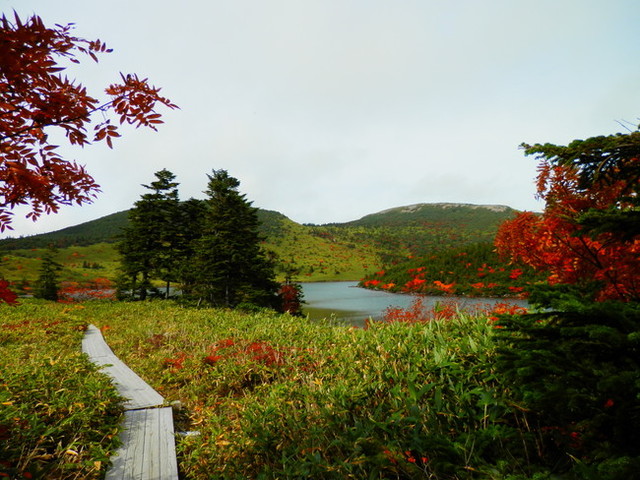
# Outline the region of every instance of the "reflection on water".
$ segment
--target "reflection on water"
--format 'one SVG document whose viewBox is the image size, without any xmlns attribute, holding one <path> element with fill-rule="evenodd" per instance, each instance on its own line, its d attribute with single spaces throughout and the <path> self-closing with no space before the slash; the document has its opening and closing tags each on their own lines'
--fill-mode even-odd
<svg viewBox="0 0 640 480">
<path fill-rule="evenodd" d="M 386 309 L 390 307 L 408 308 L 416 297 L 412 295 L 396 294 L 382 291 L 372 290 L 357 287 L 357 282 L 313 282 L 302 284 L 305 303 L 303 307 L 304 313 L 312 319 L 319 319 L 332 317 L 352 325 L 362 326 L 367 318 L 371 317 L 376 320 L 381 320 Z M 459 297 L 458 299 L 461 309 L 468 308 L 478 305 L 491 305 L 505 301 L 504 299 Z M 451 298 L 449 297 L 425 296 L 424 305 L 428 307 Z M 522 306 L 528 306 L 526 301 L 509 299 L 509 303 L 516 303 Z"/>
</svg>

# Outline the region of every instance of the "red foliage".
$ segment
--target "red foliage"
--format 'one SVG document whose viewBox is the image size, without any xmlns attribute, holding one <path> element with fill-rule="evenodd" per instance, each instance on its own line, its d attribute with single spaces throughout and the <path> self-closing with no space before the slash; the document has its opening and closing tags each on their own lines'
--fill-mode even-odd
<svg viewBox="0 0 640 480">
<path fill-rule="evenodd" d="M 426 280 L 417 276 L 405 283 L 404 288 L 403 286 L 403 291 L 408 292 L 412 292 L 419 291 L 423 285 L 426 281 Z"/>
<path fill-rule="evenodd" d="M 455 292 L 455 283 L 448 284 L 444 284 L 444 283 L 438 280 L 437 280 L 433 282 L 433 283 L 436 288 L 446 294 L 454 294 Z"/>
<path fill-rule="evenodd" d="M 163 365 L 165 368 L 169 368 L 174 371 L 181 370 L 184 366 L 184 361 L 189 357 L 185 352 L 180 352 L 175 357 L 171 358 L 167 358 L 163 361 Z"/>
<path fill-rule="evenodd" d="M 409 308 L 405 309 L 398 307 L 389 307 L 386 309 L 383 317 L 385 322 L 417 323 L 429 320 L 429 312 L 426 311 L 421 297 L 416 297 Z"/>
<path fill-rule="evenodd" d="M 205 364 L 212 365 L 219 361 L 219 360 L 223 358 L 221 355 L 209 355 L 205 357 L 204 357 L 203 361 Z"/>
<path fill-rule="evenodd" d="M 156 129 L 160 115 L 154 110 L 157 104 L 177 108 L 168 99 L 160 96 L 158 88 L 152 87 L 135 75 L 122 75 L 122 83 L 109 86 L 106 90 L 109 100 L 102 104 L 88 93 L 82 85 L 68 78 L 61 60 L 79 64 L 78 55 L 87 55 L 97 62 L 97 54 L 111 52 L 100 40 L 88 40 L 71 35 L 72 25 L 49 28 L 35 15 L 23 22 L 16 13 L 12 22 L 4 14 L 0 20 L 0 231 L 10 228 L 12 209 L 18 205 L 31 205 L 27 218 L 35 219 L 43 213 L 57 212 L 60 205 L 89 203 L 100 188 L 82 166 L 63 159 L 56 152 L 58 147 L 49 143 L 47 129 L 55 127 L 62 131 L 70 144 L 83 146 L 95 141 L 105 141 L 110 148 L 114 138 L 119 137 L 118 127 L 111 124 L 105 113 L 112 109 L 119 118 L 119 122 Z M 92 125 L 91 116 L 99 111 L 100 123 L 95 124 L 93 138 L 86 131 Z"/>
<path fill-rule="evenodd" d="M 78 64 L 78 55 L 86 55 L 98 62 L 97 54 L 112 52 L 99 40 L 88 40 L 71 35 L 72 25 L 46 27 L 40 17 L 34 15 L 23 22 L 15 12 L 13 22 L 4 15 L 0 18 L 0 232 L 11 228 L 12 210 L 19 205 L 30 205 L 30 210 L 26 217 L 35 220 L 42 214 L 56 213 L 61 205 L 90 203 L 100 188 L 82 166 L 64 159 L 56 153 L 58 146 L 49 143 L 48 130 L 54 128 L 62 130 L 69 144 L 83 146 L 103 140 L 111 149 L 114 138 L 119 137 L 118 129 L 105 114 L 111 109 L 119 118 L 119 122 L 156 129 L 156 125 L 162 122 L 155 108 L 158 103 L 172 109 L 177 108 L 170 100 L 159 95 L 159 89 L 149 85 L 146 79 L 140 79 L 135 75 L 121 75 L 122 82 L 108 87 L 105 91 L 110 100 L 102 103 L 88 94 L 85 87 L 63 74 L 67 67 L 59 62 L 63 60 Z M 0 303 L 15 303 L 15 296 L 3 284 L 0 288 Z M 92 140 L 86 130 L 92 125 L 92 115 L 98 112 L 101 122 L 94 125 Z"/>
<path fill-rule="evenodd" d="M 278 365 L 283 364 L 283 353 L 280 351 L 274 348 L 268 343 L 260 341 L 256 341 L 249 344 L 245 349 L 245 353 L 249 355 L 255 362 L 261 363 L 267 366 Z"/>
<path fill-rule="evenodd" d="M 487 315 L 491 321 L 497 320 L 497 315 L 519 315 L 528 313 L 525 307 L 505 302 L 492 305 L 477 305 L 470 308 L 464 308 L 454 299 L 443 302 L 439 302 L 429 307 L 425 306 L 423 297 L 418 296 L 412 303 L 409 308 L 405 309 L 398 307 L 390 307 L 386 309 L 382 320 L 387 323 L 397 322 L 413 324 L 414 323 L 422 323 L 434 320 L 448 320 L 457 317 L 461 314 L 474 315 Z"/>
<path fill-rule="evenodd" d="M 593 237 L 582 234 L 578 218 L 583 213 L 591 209 L 605 210 L 613 206 L 624 208 L 630 206 L 623 201 L 628 186 L 624 181 L 598 182 L 587 188 L 581 187 L 575 167 L 552 165 L 545 161 L 539 169 L 538 184 L 538 195 L 546 201 L 546 208 L 542 215 L 525 212 L 502 224 L 494 241 L 500 253 L 514 260 L 522 262 L 540 270 L 549 272 L 548 280 L 551 284 L 558 283 L 575 284 L 592 280 L 602 281 L 602 286 L 597 295 L 597 300 L 617 300 L 628 301 L 640 299 L 640 236 L 623 240 L 609 233 L 601 233 Z"/>
<path fill-rule="evenodd" d="M 92 281 L 84 283 L 72 282 L 63 282 L 58 292 L 59 303 L 71 303 L 89 300 L 115 300 L 115 291 L 111 281 L 105 278 L 97 278 Z"/>
<path fill-rule="evenodd" d="M 0 303 L 4 302 L 5 303 L 13 305 L 17 305 L 17 295 L 9 289 L 9 282 L 5 280 L 0 280 Z"/>
<path fill-rule="evenodd" d="M 293 348 L 277 347 L 272 345 L 268 342 L 259 340 L 253 341 L 249 341 L 241 339 L 228 338 L 217 342 L 209 348 L 209 355 L 203 357 L 202 362 L 207 365 L 213 365 L 224 360 L 233 359 L 237 362 L 242 363 L 249 361 L 259 363 L 268 367 L 291 367 L 295 365 L 306 371 L 316 368 L 317 363 L 310 356 L 310 351 Z"/>
<path fill-rule="evenodd" d="M 291 283 L 286 283 L 281 285 L 278 295 L 280 296 L 282 304 L 282 311 L 294 315 L 300 315 L 302 312 L 302 299 L 301 301 L 302 294 L 299 285 Z"/>
<path fill-rule="evenodd" d="M 447 320 L 455 317 L 460 313 L 459 306 L 455 300 L 451 300 L 444 302 L 440 302 L 430 307 L 425 306 L 423 297 L 416 297 L 409 308 L 405 309 L 398 307 L 390 307 L 386 309 L 383 318 L 385 322 L 389 323 L 393 322 L 410 323 L 421 323 L 433 320 Z"/>
<path fill-rule="evenodd" d="M 510 279 L 515 280 L 519 278 L 523 273 L 524 272 L 520 269 L 513 269 L 510 274 L 509 277 Z"/>
</svg>

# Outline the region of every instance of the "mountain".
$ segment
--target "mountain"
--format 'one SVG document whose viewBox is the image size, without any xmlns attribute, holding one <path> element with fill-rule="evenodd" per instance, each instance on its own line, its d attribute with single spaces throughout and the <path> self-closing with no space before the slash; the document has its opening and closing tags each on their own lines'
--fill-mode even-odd
<svg viewBox="0 0 640 480">
<path fill-rule="evenodd" d="M 499 205 L 478 205 L 462 203 L 421 203 L 393 208 L 367 215 L 358 220 L 342 224 L 346 226 L 431 226 L 436 225 L 461 227 L 475 229 L 494 228 L 507 218 L 513 216 L 517 211 L 507 206 Z"/>
<path fill-rule="evenodd" d="M 402 206 L 371 214 L 351 222 L 320 225 L 300 225 L 279 212 L 259 209 L 258 213 L 262 234 L 266 237 L 265 248 L 275 254 L 278 274 L 282 277 L 290 275 L 301 281 L 334 280 L 358 280 L 382 267 L 397 264 L 413 258 L 460 246 L 481 242 L 491 242 L 501 222 L 513 216 L 516 211 L 505 206 L 441 203 Z M 81 278 L 94 272 L 86 270 L 86 264 L 97 263 L 105 268 L 100 273 L 109 278 L 117 265 L 117 255 L 113 246 L 122 227 L 127 224 L 127 210 L 54 232 L 26 237 L 0 240 L 0 250 L 7 252 L 4 265 L 0 265 L 0 276 L 11 280 L 30 279 L 40 254 L 39 250 L 54 242 L 60 249 L 60 260 L 68 270 L 79 269 L 72 277 Z M 91 252 L 99 252 L 100 260 L 94 260 Z"/>
<path fill-rule="evenodd" d="M 426 204 L 422 203 L 389 209 L 365 216 L 358 220 L 341 224 L 332 224 L 323 226 L 328 232 L 342 238 L 348 238 L 373 243 L 380 252 L 382 263 L 386 265 L 398 263 L 408 258 L 422 256 L 462 245 L 483 242 L 492 242 L 499 225 L 505 220 L 513 217 L 517 211 L 509 207 L 498 205 L 480 205 L 456 203 L 442 203 Z"/>
<path fill-rule="evenodd" d="M 101 243 L 111 243 L 115 242 L 123 227 L 128 223 L 128 211 L 121 211 L 104 217 L 77 225 L 52 232 L 17 238 L 8 238 L 0 240 L 0 250 L 9 250 L 39 248 L 45 248 L 52 243 L 56 244 L 59 248 L 63 248 L 71 246 L 86 246 Z"/>
</svg>

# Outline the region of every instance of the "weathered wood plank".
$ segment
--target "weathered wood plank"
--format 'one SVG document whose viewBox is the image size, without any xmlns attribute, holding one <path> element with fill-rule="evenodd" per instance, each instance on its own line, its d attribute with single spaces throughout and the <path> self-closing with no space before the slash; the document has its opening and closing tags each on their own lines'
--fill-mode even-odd
<svg viewBox="0 0 640 480">
<path fill-rule="evenodd" d="M 178 480 L 177 464 L 175 454 L 174 433 L 172 412 L 170 407 L 152 409 L 132 410 L 125 412 L 124 430 L 122 436 L 123 444 L 112 459 L 112 466 L 106 475 L 105 480 L 129 480 L 133 479 L 156 480 Z"/>
<path fill-rule="evenodd" d="M 164 399 L 134 372 L 115 356 L 104 340 L 99 329 L 90 324 L 82 343 L 82 351 L 88 355 L 91 361 L 101 366 L 112 379 L 121 396 L 126 397 L 123 429 L 120 434 L 122 444 L 112 459 L 112 465 L 107 471 L 105 480 L 177 480 L 178 476 L 172 411 L 171 407 L 154 408 L 163 405 Z"/>
<path fill-rule="evenodd" d="M 94 363 L 102 366 L 104 370 L 112 379 L 121 396 L 127 399 L 123 406 L 128 409 L 135 409 L 159 406 L 163 404 L 164 398 L 153 389 L 124 363 L 115 356 L 105 341 L 99 329 L 90 324 L 85 334 L 82 344 L 82 351 L 87 354 Z"/>
<path fill-rule="evenodd" d="M 114 356 L 112 351 L 105 341 L 99 329 L 93 325 L 89 325 L 82 340 L 82 351 L 87 354 L 93 359 L 105 356 Z"/>
</svg>

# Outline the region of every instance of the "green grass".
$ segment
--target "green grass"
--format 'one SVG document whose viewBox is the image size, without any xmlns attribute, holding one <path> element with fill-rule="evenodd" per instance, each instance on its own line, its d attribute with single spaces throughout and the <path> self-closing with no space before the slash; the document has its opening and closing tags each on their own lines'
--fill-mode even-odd
<svg viewBox="0 0 640 480">
<path fill-rule="evenodd" d="M 82 307 L 31 301 L 16 307 L 0 306 L 0 422 L 0 478 L 101 479 L 108 460 L 115 449 L 117 428 L 121 410 L 118 397 L 108 378 L 98 372 L 81 353 L 81 341 L 85 323 L 74 314 Z"/>
<path fill-rule="evenodd" d="M 492 328 L 485 319 L 463 317 L 445 322 L 410 325 L 376 325 L 364 330 L 267 313 L 249 314 L 218 310 L 191 310 L 164 303 L 96 304 L 77 312 L 80 319 L 93 322 L 104 329 L 106 339 L 116 353 L 169 401 L 180 400 L 186 407 L 178 417 L 178 430 L 199 431 L 198 436 L 178 437 L 179 465 L 186 478 L 503 478 L 500 470 L 490 462 L 501 448 L 496 442 L 508 428 L 504 419 L 517 417 L 517 410 L 508 405 L 505 386 L 501 385 L 491 367 L 493 357 Z"/>
<path fill-rule="evenodd" d="M 381 262 L 376 250 L 369 246 L 351 246 L 333 242 L 301 231 L 299 235 L 294 232 L 289 236 L 264 243 L 265 248 L 275 253 L 278 257 L 276 271 L 279 281 L 283 280 L 288 269 L 297 269 L 298 273 L 293 277 L 300 281 L 325 281 L 358 280 L 366 274 L 376 270 Z M 61 281 L 84 283 L 91 282 L 98 278 L 106 278 L 112 281 L 116 280 L 119 263 L 119 255 L 112 243 L 101 243 L 88 246 L 73 246 L 59 249 L 53 259 L 63 267 L 59 275 Z M 0 264 L 0 276 L 18 286 L 31 285 L 37 280 L 42 258 L 46 252 L 42 247 L 33 249 L 13 250 L 5 253 Z"/>
<path fill-rule="evenodd" d="M 339 281 L 358 280 L 367 274 L 375 271 L 382 263 L 379 249 L 365 243 L 354 243 L 342 240 L 338 240 L 320 235 L 311 234 L 309 227 L 303 227 L 292 222 L 283 227 L 285 233 L 281 236 L 269 238 L 264 247 L 276 253 L 278 260 L 277 272 L 281 277 L 289 269 L 295 271 L 294 278 L 300 281 L 308 282 L 313 281 Z"/>
<path fill-rule="evenodd" d="M 59 249 L 53 259 L 63 267 L 59 274 L 60 281 L 85 283 L 92 281 L 96 278 L 107 278 L 111 280 L 115 280 L 119 263 L 119 258 L 113 244 L 101 243 L 88 246 L 76 246 Z M 42 256 L 46 254 L 46 249 L 40 248 L 39 249 L 15 250 L 5 253 L 0 264 L 1 277 L 17 285 L 32 285 L 38 279 Z"/>
<path fill-rule="evenodd" d="M 1 355 L 12 360 L 3 364 L 2 413 L 0 424 L 20 432 L 20 440 L 11 443 L 9 454 L 15 470 L 51 468 L 50 478 L 93 478 L 104 465 L 106 452 L 110 451 L 118 412 L 113 391 L 79 353 L 82 326 L 91 323 L 101 327 L 112 350 L 170 402 L 179 400 L 184 407 L 175 414 L 177 431 L 199 431 L 199 435 L 177 436 L 178 464 L 184 479 L 295 478 L 334 479 L 355 478 L 501 479 L 529 467 L 523 459 L 523 432 L 514 427 L 520 419 L 520 410 L 509 401 L 509 392 L 492 365 L 495 356 L 492 325 L 487 319 L 462 315 L 452 320 L 413 324 L 374 324 L 368 329 L 348 328 L 326 321 L 313 321 L 268 312 L 252 313 L 211 309 L 189 309 L 167 302 L 122 303 L 92 302 L 74 306 L 29 301 L 17 308 L 1 307 Z M 34 430 L 23 428 L 25 421 L 46 423 Z M 68 450 L 84 455 L 79 461 Z M 47 437 L 46 450 L 38 443 Z"/>
</svg>

